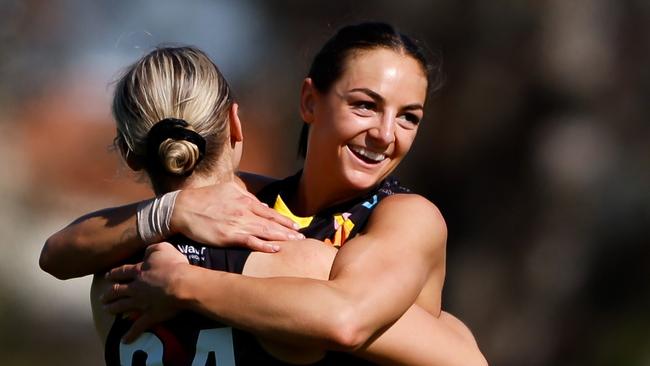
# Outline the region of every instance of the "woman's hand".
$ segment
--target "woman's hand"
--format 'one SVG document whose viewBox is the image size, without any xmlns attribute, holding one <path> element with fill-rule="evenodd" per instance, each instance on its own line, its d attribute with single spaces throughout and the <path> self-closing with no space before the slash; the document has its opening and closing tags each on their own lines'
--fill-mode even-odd
<svg viewBox="0 0 650 366">
<path fill-rule="evenodd" d="M 187 258 L 170 244 L 165 242 L 151 245 L 147 248 L 143 263 L 124 265 L 113 269 L 107 273 L 106 278 L 114 284 L 100 297 L 105 310 L 113 314 L 138 314 L 139 316 L 125 335 L 123 340 L 128 343 L 134 340 L 142 333 L 154 325 L 173 317 L 179 310 L 172 295 L 172 287 L 177 277 L 180 273 L 179 269 L 185 265 L 189 265 Z"/>
<path fill-rule="evenodd" d="M 263 252 L 277 252 L 280 248 L 277 243 L 271 244 L 266 241 L 281 241 L 301 239 L 305 237 L 296 231 L 298 228 L 294 222 L 262 203 L 253 195 L 233 181 L 195 189 L 188 189 L 181 191 L 177 197 L 170 224 L 173 232 L 182 234 L 198 242 L 215 246 L 240 246 Z"/>
</svg>

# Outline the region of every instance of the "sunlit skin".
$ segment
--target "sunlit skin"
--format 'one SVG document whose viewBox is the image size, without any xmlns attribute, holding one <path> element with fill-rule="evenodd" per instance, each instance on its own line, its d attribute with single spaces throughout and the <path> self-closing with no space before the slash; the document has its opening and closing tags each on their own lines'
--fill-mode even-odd
<svg viewBox="0 0 650 366">
<path fill-rule="evenodd" d="M 426 98 L 427 80 L 420 64 L 410 56 L 388 49 L 377 48 L 367 51 L 359 51 L 348 59 L 344 73 L 328 92 L 322 93 L 315 89 L 310 79 L 306 79 L 303 85 L 301 100 L 301 114 L 305 122 L 310 124 L 309 147 L 297 197 L 289 198 L 293 209 L 300 214 L 310 214 L 359 194 L 370 189 L 392 172 L 408 152 L 415 138 Z"/>
</svg>

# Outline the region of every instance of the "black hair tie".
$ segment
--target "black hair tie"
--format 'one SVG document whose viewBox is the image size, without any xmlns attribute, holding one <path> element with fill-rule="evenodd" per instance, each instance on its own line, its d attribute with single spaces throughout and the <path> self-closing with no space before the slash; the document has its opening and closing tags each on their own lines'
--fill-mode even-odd
<svg viewBox="0 0 650 366">
<path fill-rule="evenodd" d="M 197 160 L 197 165 L 204 156 L 206 148 L 206 141 L 200 134 L 187 128 L 189 125 L 185 120 L 173 118 L 166 118 L 156 123 L 150 130 L 147 135 L 147 159 L 154 159 L 157 161 L 159 147 L 161 143 L 167 139 L 178 140 L 185 140 L 197 145 L 199 152 L 199 156 Z"/>
</svg>

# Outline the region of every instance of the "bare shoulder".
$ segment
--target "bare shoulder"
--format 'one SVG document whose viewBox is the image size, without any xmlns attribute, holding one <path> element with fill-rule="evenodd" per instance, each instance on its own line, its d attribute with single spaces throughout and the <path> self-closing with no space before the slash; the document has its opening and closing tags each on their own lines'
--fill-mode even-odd
<svg viewBox="0 0 650 366">
<path fill-rule="evenodd" d="M 443 216 L 437 206 L 423 196 L 415 194 L 395 194 L 381 200 L 371 215 L 368 224 L 368 231 L 375 231 L 385 235 L 389 233 L 401 235 L 405 237 L 419 237 L 427 240 L 419 240 L 414 242 L 422 242 L 426 243 L 430 246 L 436 247 L 445 246 L 447 235 L 447 228 Z"/>
<path fill-rule="evenodd" d="M 239 171 L 237 174 L 239 177 L 245 184 L 248 191 L 255 194 L 256 193 L 269 184 L 278 180 L 277 178 L 270 177 L 253 173 Z"/>
<path fill-rule="evenodd" d="M 387 217 L 391 219 L 398 219 L 401 224 L 406 221 L 423 222 L 427 222 L 431 225 L 446 227 L 443 216 L 437 206 L 423 196 L 416 194 L 394 194 L 381 200 L 371 215 L 371 219 L 377 220 L 378 219 L 385 220 Z"/>
</svg>

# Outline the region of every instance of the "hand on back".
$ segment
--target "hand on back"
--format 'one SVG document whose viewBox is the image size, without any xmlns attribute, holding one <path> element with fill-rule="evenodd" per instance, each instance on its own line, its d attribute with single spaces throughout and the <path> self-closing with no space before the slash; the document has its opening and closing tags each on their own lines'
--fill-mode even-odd
<svg viewBox="0 0 650 366">
<path fill-rule="evenodd" d="M 177 198 L 171 220 L 171 227 L 173 232 L 182 234 L 198 242 L 219 247 L 232 246 L 246 247 L 256 251 L 271 252 L 276 252 L 281 248 L 276 244 L 269 241 L 281 241 L 301 239 L 305 237 L 296 231 L 296 227 L 293 221 L 270 208 L 233 181 L 194 189 L 186 189 L 180 192 Z"/>
</svg>

